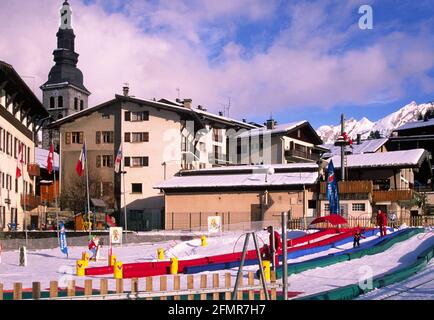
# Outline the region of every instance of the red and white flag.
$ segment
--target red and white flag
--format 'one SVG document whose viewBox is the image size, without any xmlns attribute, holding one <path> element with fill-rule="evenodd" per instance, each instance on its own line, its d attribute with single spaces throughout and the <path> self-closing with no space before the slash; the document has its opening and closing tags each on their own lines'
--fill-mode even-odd
<svg viewBox="0 0 434 320">
<path fill-rule="evenodd" d="M 117 156 L 115 160 L 115 172 L 118 173 L 120 172 L 121 168 L 121 164 L 123 156 L 123 154 L 122 145 L 121 145 L 117 154 Z"/>
<path fill-rule="evenodd" d="M 47 170 L 49 174 L 51 174 L 53 170 L 54 149 L 54 145 L 55 144 L 51 143 L 50 148 L 48 155 L 47 162 Z"/>
<path fill-rule="evenodd" d="M 17 160 L 16 177 L 16 179 L 18 179 L 22 176 L 23 170 L 24 159 L 23 150 L 23 144 L 21 143 L 19 143 L 19 150 Z"/>
<path fill-rule="evenodd" d="M 85 170 L 85 166 L 87 159 L 87 155 L 86 146 L 84 143 L 83 146 L 80 156 L 76 166 L 76 171 L 77 173 L 80 177 L 83 176 Z"/>
</svg>

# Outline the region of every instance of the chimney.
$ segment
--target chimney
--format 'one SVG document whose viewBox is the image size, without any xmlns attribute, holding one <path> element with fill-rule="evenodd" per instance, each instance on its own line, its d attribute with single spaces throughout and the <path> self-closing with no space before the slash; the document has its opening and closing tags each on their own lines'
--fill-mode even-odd
<svg viewBox="0 0 434 320">
<path fill-rule="evenodd" d="M 361 134 L 357 134 L 357 145 L 360 145 L 361 143 L 361 139 L 362 135 Z"/>
<path fill-rule="evenodd" d="M 221 111 L 219 111 L 219 116 L 223 116 L 223 112 Z"/>
<path fill-rule="evenodd" d="M 268 130 L 270 130 L 274 129 L 276 125 L 276 121 L 273 119 L 269 119 L 271 120 L 267 120 L 266 125 Z"/>
<path fill-rule="evenodd" d="M 183 104 L 185 108 L 191 109 L 192 107 L 192 99 L 184 99 Z"/>
<path fill-rule="evenodd" d="M 123 95 L 126 97 L 130 96 L 129 95 L 129 84 L 126 83 L 123 88 Z"/>
<path fill-rule="evenodd" d="M 242 119 L 243 123 L 247 123 L 247 120 L 246 119 Z"/>
</svg>

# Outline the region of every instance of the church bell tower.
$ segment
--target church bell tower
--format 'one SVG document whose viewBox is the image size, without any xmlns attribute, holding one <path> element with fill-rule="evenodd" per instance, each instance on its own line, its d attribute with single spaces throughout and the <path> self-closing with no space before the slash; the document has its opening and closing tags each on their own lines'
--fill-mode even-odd
<svg viewBox="0 0 434 320">
<path fill-rule="evenodd" d="M 88 107 L 88 98 L 91 94 L 84 85 L 82 72 L 77 67 L 79 54 L 75 53 L 75 35 L 72 26 L 72 10 L 67 0 L 65 0 L 60 11 L 60 26 L 57 35 L 57 47 L 53 53 L 55 64 L 50 71 L 48 77 L 48 81 L 40 87 L 43 92 L 43 104 L 51 116 L 51 121 L 59 120 L 74 113 L 84 110 Z M 59 133 L 52 130 L 43 130 L 43 148 L 48 149 L 53 139 L 57 150 L 59 144 Z"/>
</svg>

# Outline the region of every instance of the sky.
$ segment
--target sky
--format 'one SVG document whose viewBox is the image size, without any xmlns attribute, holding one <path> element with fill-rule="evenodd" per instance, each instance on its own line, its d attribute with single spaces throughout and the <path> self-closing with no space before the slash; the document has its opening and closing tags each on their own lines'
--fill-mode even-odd
<svg viewBox="0 0 434 320">
<path fill-rule="evenodd" d="M 359 119 L 365 116 L 373 122 L 413 101 L 424 103 L 434 100 L 434 0 L 347 0 L 266 0 L 69 0 L 73 11 L 73 26 L 76 37 L 76 50 L 80 55 L 78 67 L 84 72 L 85 85 L 92 93 L 89 105 L 93 106 L 113 98 L 115 93 L 121 93 L 123 84 L 129 82 L 131 94 L 139 98 L 193 99 L 194 106 L 202 105 L 215 114 L 231 102 L 230 117 L 262 123 L 271 116 L 280 123 L 307 120 L 315 127 L 338 123 L 342 112 L 348 117 Z M 38 96 L 42 96 L 39 86 L 47 80 L 49 70 L 54 65 L 52 53 L 56 46 L 56 33 L 60 23 L 60 10 L 63 0 L 0 0 L 0 60 L 11 63 Z M 361 29 L 358 24 L 364 13 L 358 13 L 361 5 L 371 5 L 373 16 L 373 29 Z"/>
</svg>

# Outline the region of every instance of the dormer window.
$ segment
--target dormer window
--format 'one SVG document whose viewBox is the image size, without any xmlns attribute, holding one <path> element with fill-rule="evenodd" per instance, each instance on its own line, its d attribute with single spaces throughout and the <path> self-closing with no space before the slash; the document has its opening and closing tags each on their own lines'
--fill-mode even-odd
<svg viewBox="0 0 434 320">
<path fill-rule="evenodd" d="M 54 109 L 55 107 L 55 99 L 56 98 L 52 97 L 50 99 L 50 109 Z"/>
<path fill-rule="evenodd" d="M 58 99 L 58 108 L 63 108 L 63 96 L 59 96 Z"/>
<path fill-rule="evenodd" d="M 78 111 L 78 100 L 79 102 L 78 98 L 74 98 L 74 110 Z"/>
<path fill-rule="evenodd" d="M 80 111 L 84 110 L 84 102 L 82 99 L 80 102 Z"/>
</svg>

